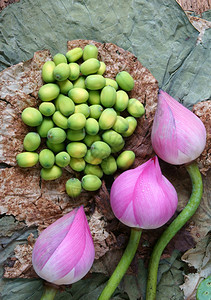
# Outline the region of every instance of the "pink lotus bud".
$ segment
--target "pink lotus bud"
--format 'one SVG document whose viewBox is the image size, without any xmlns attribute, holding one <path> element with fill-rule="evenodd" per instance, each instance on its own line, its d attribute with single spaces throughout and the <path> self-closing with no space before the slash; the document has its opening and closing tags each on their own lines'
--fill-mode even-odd
<svg viewBox="0 0 211 300">
<path fill-rule="evenodd" d="M 115 180 L 111 188 L 110 199 L 112 209 L 116 217 L 123 223 L 131 227 L 147 229 L 152 229 L 157 228 L 165 224 L 173 215 L 177 207 L 178 200 L 176 191 L 172 184 L 162 175 L 157 156 L 138 167 L 124 172 Z"/>
<path fill-rule="evenodd" d="M 205 147 L 206 141 L 206 130 L 203 123 L 201 121 L 197 116 L 161 89 L 158 96 L 158 104 L 153 124 L 151 138 L 153 148 L 158 156 L 165 161 L 172 164 L 178 165 L 190 162 L 197 158 L 201 154 Z"/>
<path fill-rule="evenodd" d="M 93 264 L 95 253 L 93 242 L 89 227 L 83 207 L 82 206 L 75 209 L 58 220 L 46 228 L 40 235 L 35 243 L 32 255 L 32 261 L 34 269 L 39 276 L 49 282 L 60 285 L 63 284 L 70 284 L 79 280 L 87 274 Z"/>
</svg>

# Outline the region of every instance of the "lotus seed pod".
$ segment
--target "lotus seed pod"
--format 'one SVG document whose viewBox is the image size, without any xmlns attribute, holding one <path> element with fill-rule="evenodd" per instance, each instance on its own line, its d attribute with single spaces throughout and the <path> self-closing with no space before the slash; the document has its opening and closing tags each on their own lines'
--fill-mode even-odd
<svg viewBox="0 0 211 300">
<path fill-rule="evenodd" d="M 83 60 L 85 61 L 91 58 L 93 58 L 97 59 L 98 55 L 98 49 L 95 45 L 89 44 L 91 45 L 87 45 L 84 47 L 83 54 Z"/>
<path fill-rule="evenodd" d="M 86 163 L 84 159 L 82 158 L 71 158 L 70 164 L 69 164 L 71 168 L 75 171 L 80 172 L 84 170 L 86 165 Z"/>
<path fill-rule="evenodd" d="M 44 118 L 41 124 L 37 127 L 37 131 L 40 136 L 40 137 L 45 138 L 46 138 L 49 130 L 54 127 L 54 123 L 51 118 Z"/>
<path fill-rule="evenodd" d="M 96 175 L 92 175 L 91 174 L 83 176 L 81 181 L 83 189 L 87 190 L 88 191 L 95 191 L 99 189 L 101 187 L 102 183 L 100 179 Z"/>
<path fill-rule="evenodd" d="M 86 133 L 90 135 L 95 135 L 93 136 L 97 135 L 98 131 L 99 133 L 99 125 L 96 119 L 92 118 L 88 118 L 86 121 L 85 127 Z"/>
<path fill-rule="evenodd" d="M 57 109 L 63 114 L 63 115 L 68 117 L 69 116 L 74 113 L 75 109 L 75 105 L 73 101 L 68 97 L 61 94 L 57 97 L 56 102 Z"/>
<path fill-rule="evenodd" d="M 41 171 L 40 176 L 41 174 L 41 178 L 47 181 L 51 180 L 55 180 L 59 178 L 60 176 L 61 178 L 62 173 L 62 169 L 59 167 L 55 165 L 54 166 L 48 169 L 42 168 Z"/>
<path fill-rule="evenodd" d="M 202 280 L 198 286 L 197 290 L 196 299 L 199 300 L 210 300 L 211 292 L 211 276 L 208 276 L 208 277 Z"/>
<path fill-rule="evenodd" d="M 103 111 L 103 107 L 102 106 L 98 104 L 93 104 L 95 105 L 92 105 L 88 108 L 90 108 L 90 117 L 95 119 L 99 119 L 99 118 Z"/>
<path fill-rule="evenodd" d="M 100 100 L 101 104 L 105 107 L 111 107 L 115 104 L 116 100 L 116 92 L 115 88 L 109 85 L 110 86 L 105 86 L 102 90 L 100 96 Z"/>
<path fill-rule="evenodd" d="M 83 129 L 77 130 L 68 129 L 66 135 L 67 133 L 67 139 L 71 141 L 80 141 L 84 139 L 86 135 L 86 133 L 85 128 L 81 128 Z"/>
<path fill-rule="evenodd" d="M 119 112 L 121 112 L 125 110 L 127 108 L 129 100 L 128 94 L 124 91 L 122 90 L 120 90 L 116 92 L 116 101 L 114 107 L 115 110 Z"/>
<path fill-rule="evenodd" d="M 106 80 L 106 86 L 112 86 L 116 91 L 118 89 L 118 85 L 116 81 L 110 78 L 105 78 Z"/>
<path fill-rule="evenodd" d="M 26 168 L 31 167 L 36 165 L 38 161 L 38 157 L 39 157 L 37 153 L 31 152 L 22 152 L 24 153 L 19 153 L 16 157 L 17 164 L 21 167 L 22 167 Z"/>
<path fill-rule="evenodd" d="M 82 48 L 78 47 L 75 48 L 67 52 L 66 55 L 67 58 L 70 63 L 73 62 L 75 62 L 81 58 L 83 54 L 83 52 Z"/>
<path fill-rule="evenodd" d="M 104 174 L 109 175 L 110 175 L 114 174 L 117 170 L 117 164 L 115 159 L 111 154 L 110 156 L 102 160 L 101 164 L 101 168 L 102 168 Z"/>
<path fill-rule="evenodd" d="M 60 152 L 56 155 L 55 160 L 56 165 L 60 167 L 65 167 L 69 165 L 71 159 L 70 156 L 67 152 L 63 151 L 61 152 Z"/>
<path fill-rule="evenodd" d="M 91 147 L 91 154 L 95 157 L 103 159 L 107 157 L 111 154 L 111 147 L 110 149 L 109 145 L 102 141 L 97 141 L 93 143 Z"/>
<path fill-rule="evenodd" d="M 44 149 L 40 151 L 39 156 L 39 162 L 42 167 L 47 169 L 48 168 L 52 168 L 53 164 L 54 166 L 55 158 L 54 153 L 50 150 L 48 149 Z"/>
<path fill-rule="evenodd" d="M 21 116 L 22 117 L 22 121 L 27 125 L 33 127 L 39 126 L 42 123 L 43 119 L 42 115 L 38 109 L 32 107 L 28 107 L 24 109 Z"/>
<path fill-rule="evenodd" d="M 108 130 L 108 129 L 112 128 L 112 127 L 114 124 L 116 120 L 117 116 L 117 115 L 114 109 L 112 108 L 106 108 L 102 113 L 99 119 L 99 123 L 100 129 L 104 130 Z"/>
<path fill-rule="evenodd" d="M 86 89 L 80 88 L 75 88 L 75 87 L 68 92 L 68 97 L 70 97 L 74 102 L 75 103 L 77 104 L 84 103 L 88 100 L 89 96 L 89 94 Z"/>
<path fill-rule="evenodd" d="M 75 130 L 79 130 L 85 127 L 86 121 L 86 117 L 81 113 L 75 113 L 69 117 L 68 120 L 68 128 Z"/>
<path fill-rule="evenodd" d="M 69 179 L 66 183 L 66 191 L 69 196 L 74 198 L 75 197 L 79 196 L 81 192 L 82 188 L 81 182 L 76 178 L 73 178 Z"/>
<path fill-rule="evenodd" d="M 100 68 L 98 69 L 97 74 L 102 75 L 104 74 L 106 70 L 106 66 L 104 62 L 102 61 L 100 61 Z"/>
<path fill-rule="evenodd" d="M 123 151 L 118 157 L 116 163 L 117 161 L 117 167 L 123 170 L 125 170 L 129 168 L 133 163 L 135 159 L 135 153 L 133 151 L 127 150 L 125 151 Z"/>
<path fill-rule="evenodd" d="M 117 116 L 116 121 L 113 126 L 112 129 L 113 129 L 117 132 L 121 134 L 126 132 L 127 131 L 129 127 L 129 123 L 126 119 L 121 116 Z"/>
<path fill-rule="evenodd" d="M 127 122 L 128 120 L 129 127 L 127 131 L 123 133 L 122 134 L 123 137 L 127 137 L 131 136 L 134 132 L 137 126 L 137 121 L 134 117 L 130 116 L 126 117 Z"/>
<path fill-rule="evenodd" d="M 89 149 L 86 154 L 84 158 L 85 161 L 90 164 L 95 165 L 99 165 L 102 161 L 102 159 L 100 158 L 98 158 L 92 155 L 91 150 Z"/>
<path fill-rule="evenodd" d="M 23 143 L 24 149 L 27 151 L 34 151 L 39 147 L 41 142 L 40 135 L 38 133 L 34 132 L 29 132 L 25 137 Z"/>
<path fill-rule="evenodd" d="M 92 74 L 96 73 L 100 67 L 100 63 L 97 59 L 93 58 L 89 58 L 91 59 L 88 59 L 81 64 L 80 69 L 81 73 L 86 76 Z"/>
<path fill-rule="evenodd" d="M 59 86 L 57 84 L 53 83 L 48 83 L 44 85 L 39 89 L 38 96 L 42 101 L 51 101 L 58 97 L 60 90 Z"/>
<path fill-rule="evenodd" d="M 80 142 L 72 142 L 67 145 L 66 149 L 69 155 L 74 158 L 81 158 L 85 156 L 87 151 L 87 147 L 84 143 Z"/>
<path fill-rule="evenodd" d="M 53 121 L 56 125 L 57 126 L 63 129 L 67 129 L 68 127 L 67 120 L 68 120 L 63 114 L 62 115 L 60 111 L 57 111 L 53 114 L 52 119 Z"/>
<path fill-rule="evenodd" d="M 87 118 L 90 114 L 90 110 L 89 106 L 85 103 L 82 103 L 82 104 L 75 105 L 75 113 L 81 113 Z"/>
<path fill-rule="evenodd" d="M 47 147 L 55 153 L 58 153 L 66 149 L 64 148 L 66 147 L 64 142 L 57 144 L 53 144 L 48 141 L 50 140 L 47 140 L 46 143 Z"/>
<path fill-rule="evenodd" d="M 47 138 L 48 139 L 50 143 L 55 144 L 59 144 L 65 141 L 66 137 L 66 132 L 62 129 L 58 127 L 53 127 L 55 128 L 52 128 L 48 131 Z"/>
<path fill-rule="evenodd" d="M 83 140 L 85 144 L 89 147 L 91 147 L 92 144 L 96 141 L 100 141 L 101 139 L 100 135 L 91 135 L 87 134 L 84 139 L 85 140 Z"/>
<path fill-rule="evenodd" d="M 76 63 L 69 63 L 70 72 L 69 79 L 69 80 L 74 81 L 78 79 L 80 74 L 80 66 Z"/>
<path fill-rule="evenodd" d="M 65 95 L 67 95 L 69 91 L 69 90 L 73 88 L 73 83 L 69 80 L 67 79 L 63 81 L 57 81 L 57 83 L 60 89 L 60 92 Z"/>
<path fill-rule="evenodd" d="M 84 173 L 84 174 L 88 175 L 89 174 L 94 175 L 100 178 L 102 178 L 103 174 L 103 172 L 101 168 L 97 165 L 94 165 L 88 164 L 85 166 Z"/>
<path fill-rule="evenodd" d="M 132 77 L 128 72 L 124 71 L 120 72 L 119 72 L 116 77 L 116 80 L 120 88 L 126 91 L 131 91 L 133 89 L 134 85 L 134 81 Z"/>
<path fill-rule="evenodd" d="M 129 100 L 127 109 L 129 114 L 132 115 L 132 116 L 137 118 L 143 116 L 145 112 L 145 109 L 142 103 L 136 99 L 134 98 L 133 98 L 129 99 Z"/>
<path fill-rule="evenodd" d="M 54 70 L 54 76 L 55 80 L 59 81 L 63 81 L 67 79 L 69 77 L 70 73 L 70 69 L 68 64 L 66 63 L 61 63 L 55 67 Z"/>
<path fill-rule="evenodd" d="M 43 114 L 42 115 L 49 117 L 48 116 L 54 115 L 52 114 L 55 112 L 55 108 L 56 109 L 54 104 L 50 102 L 42 102 L 39 107 L 39 111 Z"/>
<path fill-rule="evenodd" d="M 47 83 L 51 83 L 55 81 L 53 71 L 54 73 L 55 63 L 52 61 L 49 61 L 45 62 L 42 68 L 42 77 L 43 81 Z"/>
<path fill-rule="evenodd" d="M 80 76 L 78 79 L 73 82 L 73 84 L 74 88 L 78 87 L 79 88 L 84 88 L 85 89 L 86 88 L 85 83 L 85 77 L 84 76 Z"/>
<path fill-rule="evenodd" d="M 86 88 L 90 90 L 97 90 L 101 89 L 105 86 L 105 82 L 106 82 L 104 77 L 102 75 L 98 75 L 99 74 L 95 75 L 90 75 L 86 77 L 85 84 Z"/>
<path fill-rule="evenodd" d="M 90 105 L 100 104 L 100 91 L 96 90 L 96 92 L 94 89 L 93 91 L 89 91 L 89 97 L 88 101 Z"/>
<path fill-rule="evenodd" d="M 64 54 L 58 53 L 55 55 L 54 54 L 53 61 L 54 62 L 56 66 L 62 63 L 66 63 L 67 65 L 67 59 Z"/>
</svg>

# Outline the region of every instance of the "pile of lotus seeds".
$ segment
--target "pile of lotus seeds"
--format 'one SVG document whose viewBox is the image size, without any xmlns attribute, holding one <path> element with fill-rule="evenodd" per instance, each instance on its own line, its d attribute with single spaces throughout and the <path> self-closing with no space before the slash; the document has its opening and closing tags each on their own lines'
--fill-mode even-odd
<svg viewBox="0 0 211 300">
<path fill-rule="evenodd" d="M 64 55 L 59 53 L 54 56 L 52 61 L 45 62 L 42 69 L 42 78 L 45 84 L 39 89 L 38 96 L 42 102 L 37 109 L 33 107 L 28 107 L 22 111 L 22 120 L 26 125 L 36 128 L 36 132 L 29 132 L 25 137 L 23 143 L 25 151 L 16 156 L 17 162 L 20 167 L 32 167 L 39 162 L 42 167 L 40 176 L 44 180 L 54 180 L 62 176 L 62 168 L 69 166 L 75 171 L 84 173 L 80 181 L 78 178 L 70 178 L 66 183 L 66 191 L 69 196 L 74 197 L 78 196 L 83 189 L 87 191 L 96 191 L 101 187 L 103 174 L 112 175 L 118 169 L 126 170 L 133 164 L 135 157 L 135 152 L 128 150 L 121 152 L 125 144 L 124 138 L 132 135 L 137 125 L 136 119 L 144 115 L 145 110 L 141 102 L 134 98 L 129 99 L 128 92 L 134 88 L 134 80 L 128 72 L 122 71 L 117 74 L 115 80 L 103 77 L 106 67 L 104 62 L 98 60 L 98 48 L 94 45 L 88 44 L 84 49 L 77 47 L 69 51 Z M 34 152 L 38 149 L 41 143 L 41 139 L 45 139 L 46 147 L 38 153 Z"/>
</svg>

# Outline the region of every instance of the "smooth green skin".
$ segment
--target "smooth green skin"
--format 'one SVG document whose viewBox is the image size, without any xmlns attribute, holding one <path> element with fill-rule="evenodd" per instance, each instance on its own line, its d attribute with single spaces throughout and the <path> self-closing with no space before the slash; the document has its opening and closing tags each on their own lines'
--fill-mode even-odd
<svg viewBox="0 0 211 300">
<path fill-rule="evenodd" d="M 99 130 L 99 125 L 96 119 L 92 118 L 88 118 L 86 121 L 85 127 L 86 133 L 90 135 L 94 135 L 94 136 L 98 134 Z"/>
<path fill-rule="evenodd" d="M 112 86 L 116 91 L 118 89 L 118 85 L 116 81 L 110 78 L 105 78 L 106 82 L 106 86 Z"/>
<path fill-rule="evenodd" d="M 120 90 L 116 92 L 116 101 L 114 107 L 115 110 L 119 112 L 121 112 L 125 110 L 127 108 L 129 100 L 128 94 L 124 91 L 122 90 Z"/>
<path fill-rule="evenodd" d="M 130 115 L 132 115 L 132 116 L 137 118 L 143 116 L 145 112 L 145 109 L 142 103 L 138 100 L 134 98 L 130 98 L 132 99 L 129 99 L 127 110 Z"/>
<path fill-rule="evenodd" d="M 46 143 L 47 147 L 55 153 L 58 153 L 66 149 L 64 148 L 66 147 L 64 141 L 63 143 L 55 144 L 50 143 L 47 139 Z"/>
<path fill-rule="evenodd" d="M 81 192 L 82 188 L 81 182 L 76 178 L 73 178 L 69 179 L 66 183 L 66 191 L 69 196 L 74 198 L 75 197 L 79 196 Z"/>
<path fill-rule="evenodd" d="M 133 151 L 127 150 L 125 151 L 124 151 L 118 156 L 116 161 L 117 165 L 118 168 L 124 170 L 128 169 L 133 163 L 135 159 L 135 153 Z"/>
<path fill-rule="evenodd" d="M 68 64 L 66 63 L 61 63 L 55 67 L 53 72 L 55 80 L 59 81 L 63 81 L 67 79 L 69 77 L 70 73 L 70 69 Z"/>
<path fill-rule="evenodd" d="M 92 156 L 102 159 L 104 159 L 110 155 L 111 153 L 111 149 L 108 144 L 102 141 L 97 141 L 93 143 L 91 147 L 91 152 Z"/>
<path fill-rule="evenodd" d="M 23 143 L 24 148 L 26 151 L 30 151 L 32 152 L 36 150 L 40 145 L 41 141 L 41 139 L 38 133 L 34 132 L 29 132 L 25 137 Z"/>
<path fill-rule="evenodd" d="M 70 72 L 69 79 L 69 80 L 74 81 L 78 79 L 80 74 L 80 66 L 76 63 L 69 63 Z"/>
<path fill-rule="evenodd" d="M 117 116 L 117 114 L 113 108 L 106 108 L 102 113 L 99 119 L 99 123 L 100 129 L 104 130 L 108 130 L 108 129 L 112 128 L 112 127 L 114 124 L 116 120 Z"/>
<path fill-rule="evenodd" d="M 40 299 L 41 300 L 53 300 L 55 297 L 58 290 L 58 289 L 51 286 L 52 287 L 48 286 L 45 286 L 44 292 Z"/>
<path fill-rule="evenodd" d="M 91 58 L 93 58 L 97 59 L 98 55 L 98 48 L 94 45 L 89 44 L 91 45 L 87 45 L 84 47 L 83 54 L 83 60 L 85 61 Z"/>
<path fill-rule="evenodd" d="M 79 104 L 84 103 L 88 100 L 89 96 L 89 95 L 88 91 L 82 88 L 79 88 L 75 87 L 68 92 L 68 97 L 69 97 L 75 102 L 73 103 Z"/>
<path fill-rule="evenodd" d="M 69 165 L 71 159 L 70 156 L 67 152 L 63 151 L 61 152 L 60 152 L 56 155 L 55 160 L 56 165 L 60 167 L 65 167 Z"/>
<path fill-rule="evenodd" d="M 41 124 L 37 127 L 37 131 L 40 136 L 40 137 L 45 138 L 46 138 L 49 130 L 54 127 L 54 123 L 51 118 L 46 118 L 48 117 L 44 118 Z"/>
<path fill-rule="evenodd" d="M 89 97 L 88 101 L 90 105 L 100 104 L 100 91 L 96 90 L 92 90 L 94 91 L 89 91 Z"/>
<path fill-rule="evenodd" d="M 73 83 L 69 80 L 67 79 L 63 81 L 57 81 L 57 83 L 60 89 L 60 92 L 65 95 L 67 95 L 69 91 L 69 90 L 73 88 Z"/>
<path fill-rule="evenodd" d="M 58 109 L 64 116 L 68 117 L 72 114 L 74 113 L 75 109 L 75 105 L 73 101 L 68 97 L 64 95 L 60 94 L 57 98 L 56 100 L 56 104 L 58 108 Z"/>
<path fill-rule="evenodd" d="M 83 75 L 87 76 L 88 75 L 96 73 L 100 67 L 100 61 L 95 58 L 90 58 L 83 62 L 80 66 L 80 70 L 82 74 Z"/>
<path fill-rule="evenodd" d="M 111 146 L 111 152 L 112 154 L 120 152 L 124 147 L 125 143 L 125 141 L 123 141 L 122 144 Z"/>
<path fill-rule="evenodd" d="M 92 105 L 89 107 L 90 111 L 90 117 L 95 119 L 99 119 L 99 118 L 101 115 L 103 111 L 103 107 L 102 106 L 98 104 L 93 104 L 95 105 Z"/>
<path fill-rule="evenodd" d="M 85 161 L 90 164 L 95 165 L 99 165 L 102 161 L 102 159 L 100 158 L 94 157 L 92 154 L 90 149 L 89 149 L 86 154 L 84 158 Z"/>
<path fill-rule="evenodd" d="M 75 130 L 79 130 L 85 127 L 86 121 L 86 117 L 81 113 L 75 113 L 69 117 L 68 120 L 68 128 Z"/>
<path fill-rule="evenodd" d="M 148 275 L 146 295 L 146 300 L 155 300 L 156 298 L 157 275 L 160 258 L 165 248 L 170 241 L 175 235 L 186 223 L 193 215 L 196 211 L 200 203 L 202 197 L 203 189 L 203 184 L 201 175 L 197 164 L 194 162 L 189 165 L 185 165 L 191 179 L 192 185 L 192 192 L 189 200 L 186 206 L 182 211 L 173 221 L 163 233 L 159 239 L 154 247 L 150 260 L 148 270 Z"/>
<path fill-rule="evenodd" d="M 103 88 L 104 87 L 106 82 L 105 78 L 101 75 L 97 75 L 99 74 L 95 75 L 90 75 L 86 77 L 85 84 L 86 88 L 90 90 L 99 90 Z"/>
<path fill-rule="evenodd" d="M 62 63 L 66 63 L 67 65 L 67 59 L 64 54 L 58 53 L 55 55 L 54 54 L 53 61 L 54 62 L 56 66 Z"/>
<path fill-rule="evenodd" d="M 99 167 L 101 166 L 88 164 L 85 167 L 84 172 L 86 175 L 91 174 L 91 175 L 95 175 L 100 178 L 102 178 L 103 174 L 103 172 L 101 168 Z"/>
<path fill-rule="evenodd" d="M 127 131 L 123 133 L 122 134 L 123 137 L 128 137 L 132 135 L 135 130 L 137 126 L 137 120 L 133 117 L 131 116 L 127 116 L 129 117 L 126 117 L 127 122 L 128 120 L 129 127 Z"/>
<path fill-rule="evenodd" d="M 75 106 L 75 113 L 81 113 L 87 118 L 90 114 L 90 109 L 88 105 L 84 103 L 76 105 Z"/>
<path fill-rule="evenodd" d="M 101 168 L 102 168 L 104 174 L 109 175 L 110 175 L 114 174 L 117 170 L 117 164 L 115 159 L 111 154 L 110 156 L 102 160 L 101 164 Z"/>
<path fill-rule="evenodd" d="M 211 298 L 211 276 L 208 276 L 207 278 L 201 281 L 197 289 L 196 299 L 199 300 L 210 300 Z"/>
<path fill-rule="evenodd" d="M 58 127 L 55 127 L 53 128 L 48 131 L 47 138 L 48 139 L 50 143 L 55 144 L 59 144 L 65 141 L 66 137 L 66 132 L 62 129 Z"/>
<path fill-rule="evenodd" d="M 39 110 L 42 114 L 43 115 L 47 117 L 52 116 L 56 109 L 54 104 L 50 102 L 42 102 L 39 107 Z"/>
<path fill-rule="evenodd" d="M 74 158 L 82 158 L 86 155 L 87 151 L 87 147 L 84 143 L 80 142 L 72 142 L 67 145 L 66 149 L 69 155 Z"/>
<path fill-rule="evenodd" d="M 68 120 L 63 114 L 62 115 L 60 111 L 57 111 L 53 114 L 52 119 L 53 121 L 56 125 L 57 126 L 63 129 L 67 129 L 68 127 L 67 120 Z"/>
<path fill-rule="evenodd" d="M 22 121 L 27 125 L 31 127 L 35 127 L 40 125 L 42 123 L 43 119 L 42 115 L 38 109 L 32 107 L 28 107 L 24 109 L 21 116 L 22 117 Z"/>
<path fill-rule="evenodd" d="M 131 228 L 131 232 L 129 241 L 121 259 L 113 273 L 102 292 L 98 299 L 99 300 L 109 300 L 121 281 L 132 261 L 134 257 L 138 247 L 140 240 L 142 232 L 142 230 L 134 228 Z"/>
<path fill-rule="evenodd" d="M 100 179 L 95 175 L 88 174 L 88 175 L 83 176 L 81 181 L 83 189 L 85 189 L 87 191 L 95 191 L 99 189 L 101 187 L 102 183 Z"/>
<path fill-rule="evenodd" d="M 105 86 L 102 90 L 100 96 L 100 101 L 103 106 L 108 108 L 113 107 L 116 101 L 116 92 L 115 88 L 109 85 L 107 86 Z"/>
<path fill-rule="evenodd" d="M 48 61 L 46 62 L 45 62 L 42 68 L 42 78 L 45 83 L 51 83 L 55 81 L 53 71 L 54 73 L 55 63 L 52 61 Z"/>
<path fill-rule="evenodd" d="M 129 123 L 126 119 L 121 116 L 117 116 L 116 122 L 114 124 L 112 128 L 112 129 L 121 134 L 125 132 L 129 129 Z"/>
<path fill-rule="evenodd" d="M 71 158 L 70 164 L 69 164 L 71 168 L 75 171 L 80 172 L 84 170 L 86 165 L 86 163 L 84 159 L 82 158 Z"/>
<path fill-rule="evenodd" d="M 59 167 L 55 165 L 53 166 L 52 167 L 48 169 L 44 168 L 41 169 L 41 173 L 40 174 L 42 179 L 46 180 L 46 181 L 50 180 L 54 180 L 59 178 L 60 176 L 61 178 L 62 173 L 62 169 Z"/>
<path fill-rule="evenodd" d="M 85 140 L 83 140 L 85 144 L 89 147 L 91 147 L 92 143 L 94 143 L 96 141 L 100 141 L 101 139 L 100 135 L 94 135 L 96 136 L 89 135 L 87 134 L 84 139 Z"/>
<path fill-rule="evenodd" d="M 116 80 L 120 88 L 126 91 L 131 91 L 134 87 L 134 81 L 132 77 L 128 72 L 124 71 L 120 72 L 119 72 L 116 77 Z"/>
<path fill-rule="evenodd" d="M 53 164 L 54 166 L 55 158 L 54 154 L 51 150 L 47 149 L 43 149 L 39 154 L 39 162 L 43 168 L 52 168 Z"/>
<path fill-rule="evenodd" d="M 108 144 L 109 146 L 113 147 L 122 145 L 124 142 L 124 140 L 120 134 L 113 130 L 109 130 L 107 131 L 102 134 L 102 138 L 104 142 Z"/>
<path fill-rule="evenodd" d="M 86 88 L 85 83 L 85 77 L 84 76 L 80 76 L 78 79 L 73 82 L 73 84 L 74 88 L 78 87 L 79 88 L 84 88 L 85 89 Z"/>
<path fill-rule="evenodd" d="M 81 58 L 83 54 L 83 49 L 79 47 L 77 47 L 67 52 L 66 55 L 67 58 L 70 63 L 75 62 Z"/>
<path fill-rule="evenodd" d="M 83 129 L 77 130 L 68 129 L 66 133 L 67 135 L 67 139 L 71 141 L 80 141 L 84 139 L 86 135 L 86 133 L 85 128 L 81 128 Z"/>
<path fill-rule="evenodd" d="M 102 75 L 104 74 L 106 70 L 106 66 L 104 62 L 100 61 L 100 67 L 97 72 L 97 74 Z"/>
<path fill-rule="evenodd" d="M 51 101 L 57 98 L 60 92 L 60 89 L 58 85 L 54 83 L 48 83 L 44 85 L 39 89 L 38 96 L 42 101 Z"/>
<path fill-rule="evenodd" d="M 21 167 L 26 168 L 31 167 L 37 164 L 38 160 L 39 157 L 37 153 L 31 152 L 22 152 L 24 153 L 19 153 L 16 157 L 17 164 Z"/>
</svg>

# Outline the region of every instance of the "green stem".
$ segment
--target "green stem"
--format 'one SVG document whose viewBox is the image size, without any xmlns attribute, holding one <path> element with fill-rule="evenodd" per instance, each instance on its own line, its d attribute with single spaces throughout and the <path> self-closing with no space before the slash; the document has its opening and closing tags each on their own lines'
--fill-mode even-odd
<svg viewBox="0 0 211 300">
<path fill-rule="evenodd" d="M 146 300 L 156 300 L 156 293 L 157 277 L 158 267 L 161 255 L 164 249 L 170 241 L 175 235 L 185 224 L 193 215 L 196 211 L 200 203 L 203 191 L 203 187 L 202 178 L 200 172 L 196 163 L 191 164 L 186 166 L 188 172 L 191 179 L 192 185 L 192 193 L 188 203 L 181 213 L 177 217 L 169 226 L 163 233 L 158 241 L 155 246 L 152 253 L 149 264 L 149 271 L 148 276 L 146 296 Z"/>
<path fill-rule="evenodd" d="M 40 300 L 52 300 L 54 299 L 56 294 L 58 290 L 59 289 L 57 289 L 52 286 L 45 286 L 45 289 L 43 294 Z"/>
<path fill-rule="evenodd" d="M 112 295 L 126 272 L 134 257 L 139 244 L 140 239 L 142 231 L 141 229 L 133 228 L 131 228 L 131 232 L 129 241 L 127 246 L 119 263 L 113 273 L 104 289 L 101 294 L 98 300 L 109 300 Z"/>
</svg>

